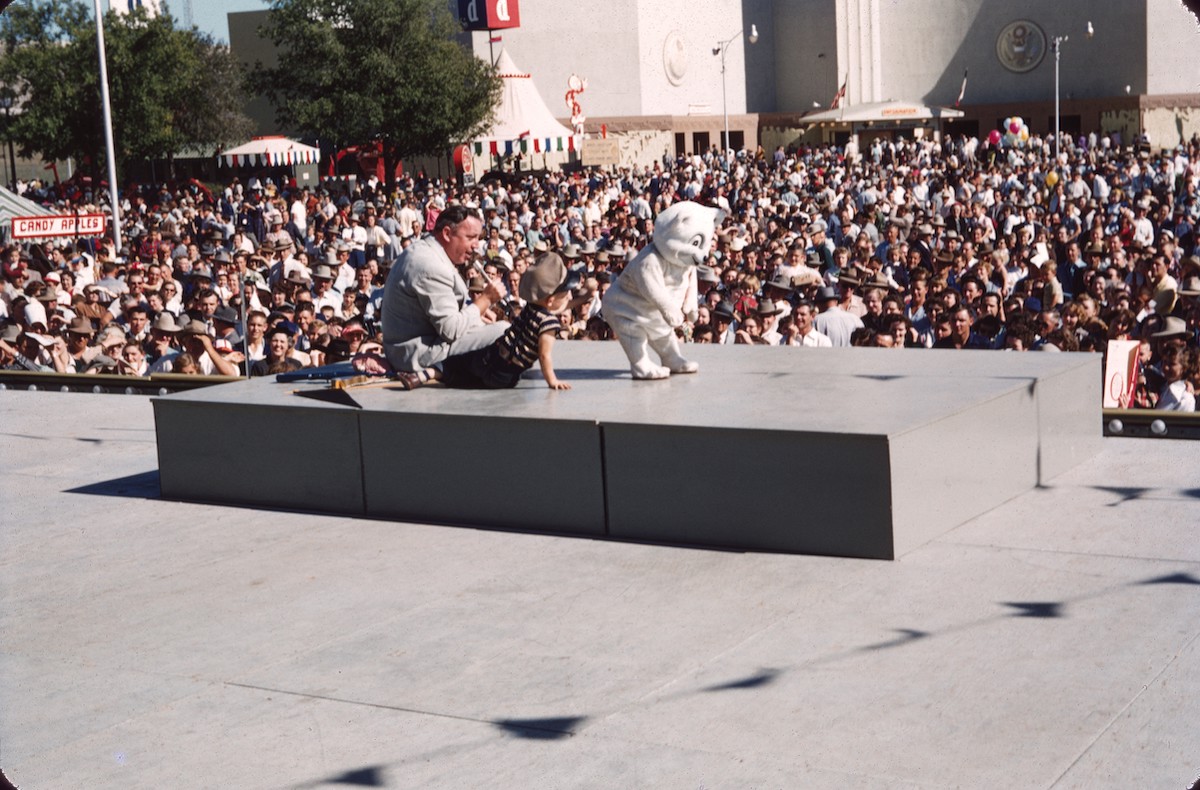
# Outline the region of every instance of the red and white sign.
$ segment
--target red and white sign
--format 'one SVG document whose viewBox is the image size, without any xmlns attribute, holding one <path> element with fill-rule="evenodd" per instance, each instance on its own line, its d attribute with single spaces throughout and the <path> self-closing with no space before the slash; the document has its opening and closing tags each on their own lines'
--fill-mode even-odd
<svg viewBox="0 0 1200 790">
<path fill-rule="evenodd" d="M 474 168 L 473 153 L 470 145 L 460 145 L 455 148 L 453 152 L 453 158 L 457 173 L 472 172 Z"/>
<path fill-rule="evenodd" d="M 1105 382 L 1102 404 L 1103 408 L 1129 408 L 1138 380 L 1140 343 L 1136 341 L 1124 341 L 1114 340 L 1108 342 L 1105 364 Z"/>
<path fill-rule="evenodd" d="M 459 0 L 458 4 L 460 20 L 465 30 L 488 30 L 520 27 L 519 0 Z"/>
<path fill-rule="evenodd" d="M 12 238 L 19 239 L 70 236 L 99 236 L 105 233 L 107 214 L 86 214 L 82 215 L 16 217 L 12 218 Z"/>
</svg>

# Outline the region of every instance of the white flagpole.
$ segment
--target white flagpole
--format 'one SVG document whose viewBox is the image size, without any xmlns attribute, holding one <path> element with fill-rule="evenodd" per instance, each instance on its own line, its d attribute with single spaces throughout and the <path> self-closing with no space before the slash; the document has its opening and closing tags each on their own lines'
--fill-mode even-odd
<svg viewBox="0 0 1200 790">
<path fill-rule="evenodd" d="M 103 21 L 100 0 L 94 0 L 94 4 L 97 33 L 97 40 L 103 117 L 105 128 L 105 135 L 107 162 L 113 225 L 113 233 L 116 254 L 120 254 L 121 246 L 120 210 L 118 195 L 114 139 L 107 69 Z"/>
</svg>

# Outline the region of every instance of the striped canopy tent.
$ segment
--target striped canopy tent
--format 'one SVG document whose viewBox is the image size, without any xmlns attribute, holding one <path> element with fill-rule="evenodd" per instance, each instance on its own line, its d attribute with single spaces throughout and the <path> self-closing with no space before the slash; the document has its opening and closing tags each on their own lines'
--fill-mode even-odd
<svg viewBox="0 0 1200 790">
<path fill-rule="evenodd" d="M 319 162 L 320 152 L 318 148 L 306 145 L 282 136 L 259 136 L 246 143 L 218 154 L 219 162 L 229 167 L 250 166 L 286 166 L 302 164 L 315 164 Z"/>
<path fill-rule="evenodd" d="M 0 186 L 0 238 L 9 239 L 11 232 L 12 217 L 47 216 L 55 216 L 59 213 L 52 210 L 19 195 L 5 187 Z M 22 241 L 30 241 L 29 238 Z"/>
<path fill-rule="evenodd" d="M 522 71 L 515 65 L 506 50 L 502 50 L 497 62 L 498 75 L 504 83 L 500 103 L 496 109 L 494 124 L 485 136 L 472 141 L 474 154 L 511 155 L 515 153 L 544 153 L 556 151 L 575 151 L 579 144 L 574 132 L 556 119 L 539 94 L 530 74 Z"/>
</svg>

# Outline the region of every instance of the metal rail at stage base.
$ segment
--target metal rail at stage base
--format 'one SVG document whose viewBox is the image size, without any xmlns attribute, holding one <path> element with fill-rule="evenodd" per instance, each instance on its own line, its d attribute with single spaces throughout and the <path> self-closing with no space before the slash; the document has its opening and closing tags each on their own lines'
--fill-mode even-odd
<svg viewBox="0 0 1200 790">
<path fill-rule="evenodd" d="M 240 380 L 241 377 L 174 374 L 156 374 L 144 377 L 112 374 L 89 374 L 53 373 L 22 371 L 0 371 L 0 389 L 23 391 L 43 391 L 103 394 L 160 395 L 206 387 Z"/>
</svg>

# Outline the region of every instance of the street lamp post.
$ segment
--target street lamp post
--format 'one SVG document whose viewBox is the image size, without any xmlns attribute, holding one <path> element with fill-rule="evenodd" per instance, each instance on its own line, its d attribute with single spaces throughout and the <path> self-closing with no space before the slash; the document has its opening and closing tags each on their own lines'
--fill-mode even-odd
<svg viewBox="0 0 1200 790">
<path fill-rule="evenodd" d="M 1069 40 L 1069 36 L 1055 36 L 1052 40 L 1052 46 L 1055 58 L 1055 97 L 1054 144 L 1055 167 L 1058 168 L 1059 151 L 1061 142 L 1060 123 L 1060 65 L 1061 45 Z M 1088 20 L 1086 28 L 1086 39 L 1092 39 L 1095 32 L 1092 22 Z"/>
<path fill-rule="evenodd" d="M 723 151 L 729 151 L 729 127 L 726 85 L 726 55 L 730 44 L 741 37 L 744 32 L 744 27 L 729 38 L 718 42 L 713 51 L 714 56 L 721 56 L 722 93 L 724 124 L 724 132 Z M 756 25 L 752 24 L 748 38 L 749 44 L 755 44 L 758 39 L 758 33 Z"/>
<path fill-rule="evenodd" d="M 1055 168 L 1058 168 L 1060 141 L 1060 65 L 1061 45 L 1068 40 L 1069 36 L 1056 36 L 1051 40 L 1055 57 L 1055 87 L 1054 144 Z"/>
<path fill-rule="evenodd" d="M 13 98 L 9 93 L 0 94 L 0 108 L 3 108 L 5 119 L 5 135 L 7 139 L 8 153 L 11 175 L 11 183 L 14 189 L 16 188 L 17 177 L 15 163 L 15 154 L 11 131 L 11 116 L 10 112 L 13 104 Z"/>
</svg>

